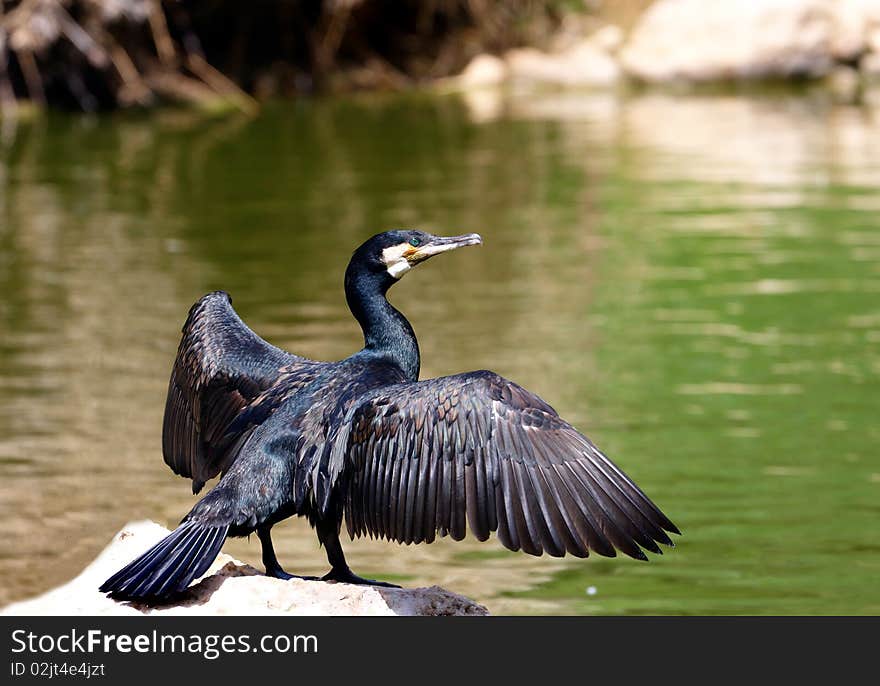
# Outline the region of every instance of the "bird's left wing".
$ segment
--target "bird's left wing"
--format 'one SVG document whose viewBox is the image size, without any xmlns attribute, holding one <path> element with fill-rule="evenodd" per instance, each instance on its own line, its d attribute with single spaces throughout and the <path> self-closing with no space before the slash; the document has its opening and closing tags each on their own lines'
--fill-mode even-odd
<svg viewBox="0 0 880 686">
<path fill-rule="evenodd" d="M 374 391 L 350 410 L 344 438 L 338 445 L 337 465 L 348 474 L 344 483 L 346 524 L 352 537 L 368 534 L 407 543 L 431 542 L 437 533 L 459 540 L 465 536 L 467 522 L 477 539 L 485 541 L 494 530 L 505 547 L 533 554 L 588 556 L 590 550 L 612 557 L 617 549 L 635 558 L 647 559 L 642 549 L 660 553 L 657 543 L 673 545 L 666 532 L 679 531 L 651 500 L 587 438 L 561 419 L 553 409 L 534 394 L 492 372 L 482 371 L 416 382 L 396 384 Z"/>
<path fill-rule="evenodd" d="M 228 468 L 235 458 L 237 441 L 248 427 L 261 422 L 283 398 L 283 391 L 309 382 L 321 364 L 289 353 L 267 343 L 247 327 L 232 307 L 231 298 L 221 290 L 202 297 L 191 309 L 182 330 L 182 335 L 168 388 L 164 417 L 162 443 L 165 462 L 178 474 L 193 479 L 193 492 L 197 493 L 207 481 Z"/>
</svg>

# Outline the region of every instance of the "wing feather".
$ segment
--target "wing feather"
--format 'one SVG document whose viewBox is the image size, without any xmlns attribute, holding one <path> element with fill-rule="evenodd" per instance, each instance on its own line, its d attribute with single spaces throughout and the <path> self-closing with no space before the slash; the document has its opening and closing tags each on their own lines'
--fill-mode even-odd
<svg viewBox="0 0 880 686">
<path fill-rule="evenodd" d="M 415 501 L 418 487 L 419 465 L 418 453 L 413 452 L 406 459 L 409 466 L 406 488 L 406 501 L 404 513 L 403 538 L 404 542 L 408 544 L 412 543 L 414 539 Z"/>
<path fill-rule="evenodd" d="M 613 557 L 618 549 L 633 558 L 646 559 L 644 551 L 662 552 L 658 544 L 673 545 L 667 533 L 679 533 L 676 527 L 624 472 L 540 398 L 491 372 L 483 371 L 424 381 L 394 384 L 368 393 L 349 410 L 340 440 L 347 441 L 340 456 L 355 473 L 347 479 L 346 507 L 358 510 L 345 515 L 351 536 L 369 534 L 403 542 L 431 542 L 437 534 L 461 540 L 469 529 L 478 540 L 485 540 L 494 531 L 504 546 L 532 554 L 588 556 L 590 551 Z"/>
<path fill-rule="evenodd" d="M 198 492 L 207 480 L 228 469 L 237 454 L 233 448 L 242 434 L 265 417 L 283 396 L 264 393 L 283 379 L 285 389 L 305 382 L 313 376 L 313 368 L 320 364 L 288 353 L 269 344 L 251 331 L 232 308 L 230 296 L 220 290 L 205 296 L 193 305 L 186 320 L 169 384 L 163 423 L 163 453 L 165 461 L 176 474 L 193 479 L 193 493 Z M 238 421 L 246 409 L 254 411 L 250 421 Z"/>
<path fill-rule="evenodd" d="M 431 460 L 426 457 L 427 453 L 422 450 L 423 440 L 421 436 L 416 436 L 413 442 L 414 450 L 419 450 L 418 471 L 418 484 L 414 499 L 414 509 L 412 527 L 412 541 L 417 544 L 424 540 L 426 514 L 430 505 L 431 498 L 428 490 L 431 486 L 430 479 L 430 470 Z"/>
</svg>

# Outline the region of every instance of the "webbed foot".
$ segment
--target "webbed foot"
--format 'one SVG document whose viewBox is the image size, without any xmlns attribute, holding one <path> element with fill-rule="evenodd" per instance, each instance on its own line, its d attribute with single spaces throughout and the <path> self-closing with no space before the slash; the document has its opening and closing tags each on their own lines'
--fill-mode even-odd
<svg viewBox="0 0 880 686">
<path fill-rule="evenodd" d="M 401 588 L 400 586 L 386 582 L 377 581 L 363 578 L 355 574 L 347 567 L 343 568 L 334 568 L 321 579 L 324 581 L 329 581 L 341 583 L 346 583 L 358 585 L 368 585 L 389 588 Z"/>
<path fill-rule="evenodd" d="M 288 573 L 279 567 L 274 569 L 266 569 L 266 576 L 283 580 L 298 579 L 310 581 L 315 581 L 320 580 L 319 577 L 313 576 L 302 576 Z"/>
</svg>

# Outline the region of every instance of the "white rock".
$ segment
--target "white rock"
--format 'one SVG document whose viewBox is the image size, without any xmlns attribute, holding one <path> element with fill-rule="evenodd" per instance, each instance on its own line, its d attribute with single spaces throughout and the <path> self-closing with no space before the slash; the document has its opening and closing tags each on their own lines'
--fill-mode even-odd
<svg viewBox="0 0 880 686">
<path fill-rule="evenodd" d="M 619 81 L 621 74 L 621 70 L 615 59 L 608 54 L 593 38 L 578 42 L 559 56 L 570 67 L 569 81 L 577 85 L 585 85 L 608 86 L 613 85 Z"/>
<path fill-rule="evenodd" d="M 623 43 L 624 37 L 623 31 L 617 26 L 609 24 L 601 28 L 590 35 L 589 40 L 600 49 L 611 54 L 616 53 Z"/>
<path fill-rule="evenodd" d="M 832 8 L 834 17 L 834 31 L 832 36 L 831 51 L 834 58 L 843 61 L 848 61 L 856 58 L 867 50 L 871 49 L 871 34 L 880 27 L 880 0 L 833 0 Z"/>
<path fill-rule="evenodd" d="M 834 29 L 831 39 L 830 51 L 836 60 L 848 60 L 853 59 L 862 53 L 865 49 L 866 41 L 865 24 L 862 9 L 863 0 L 838 0 L 834 9 Z"/>
<path fill-rule="evenodd" d="M 486 54 L 482 54 L 473 58 L 465 69 L 457 78 L 458 85 L 464 89 L 492 87 L 503 83 L 507 77 L 507 66 L 502 58 Z"/>
<path fill-rule="evenodd" d="M 60 616 L 95 615 L 310 615 L 487 615 L 486 608 L 466 598 L 437 587 L 409 589 L 394 589 L 299 580 L 285 581 L 267 577 L 257 570 L 222 553 L 205 575 L 177 601 L 157 607 L 114 601 L 98 591 L 98 586 L 117 570 L 169 533 L 167 529 L 153 522 L 135 522 L 125 526 L 91 564 L 72 581 L 39 597 L 9 605 L 0 612 L 4 615 L 51 615 Z"/>
<path fill-rule="evenodd" d="M 871 81 L 880 81 L 880 53 L 871 53 L 864 56 L 861 60 L 859 65 L 862 75 Z"/>
<path fill-rule="evenodd" d="M 624 69 L 635 78 L 653 82 L 678 80 L 697 81 L 802 75 L 821 76 L 827 74 L 832 64 L 831 47 L 835 24 L 833 3 L 828 0 L 767 0 L 743 2 L 735 0 L 659 0 L 640 18 L 621 54 Z"/>
<path fill-rule="evenodd" d="M 576 43 L 564 51 L 557 53 L 545 53 L 533 48 L 525 48 L 513 50 L 507 53 L 506 59 L 511 79 L 516 81 L 567 87 L 605 87 L 615 85 L 620 77 L 620 69 L 615 60 L 590 40 L 586 39 Z"/>
<path fill-rule="evenodd" d="M 867 45 L 867 49 L 874 53 L 880 53 L 880 24 L 868 30 Z"/>
</svg>

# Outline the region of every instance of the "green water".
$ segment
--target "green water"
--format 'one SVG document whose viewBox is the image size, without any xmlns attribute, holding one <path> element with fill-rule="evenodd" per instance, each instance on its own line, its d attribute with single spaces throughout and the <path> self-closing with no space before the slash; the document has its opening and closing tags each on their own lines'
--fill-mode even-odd
<svg viewBox="0 0 880 686">
<path fill-rule="evenodd" d="M 466 100 L 417 96 L 267 106 L 257 118 L 212 118 L 184 112 L 93 119 L 56 116 L 0 130 L 0 521 L 0 604 L 32 595 L 75 575 L 126 521 L 150 518 L 171 526 L 193 505 L 188 483 L 169 472 L 160 455 L 161 412 L 181 324 L 191 303 L 209 289 L 225 288 L 246 321 L 268 340 L 306 356 L 338 360 L 359 347 L 361 338 L 342 298 L 341 276 L 354 245 L 378 230 L 408 225 L 443 234 L 479 231 L 485 246 L 436 259 L 407 277 L 391 294 L 420 335 L 424 377 L 489 367 L 539 393 L 608 452 L 685 532 L 674 549 L 646 564 L 627 559 L 537 559 L 471 540 L 412 547 L 362 540 L 346 546 L 355 571 L 412 585 L 439 584 L 476 598 L 496 613 L 880 614 L 880 428 L 877 421 L 880 351 L 880 111 L 795 99 L 562 96 L 498 98 L 484 93 Z M 306 524 L 290 521 L 275 528 L 278 557 L 291 572 L 324 573 L 327 564 Z M 226 552 L 258 564 L 260 547 L 256 540 L 228 542 Z"/>
</svg>

